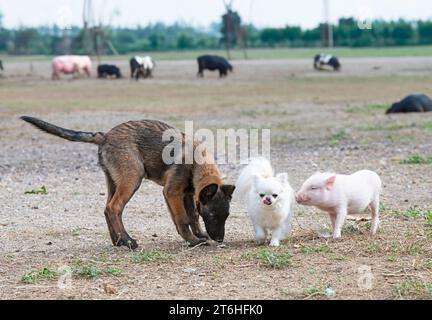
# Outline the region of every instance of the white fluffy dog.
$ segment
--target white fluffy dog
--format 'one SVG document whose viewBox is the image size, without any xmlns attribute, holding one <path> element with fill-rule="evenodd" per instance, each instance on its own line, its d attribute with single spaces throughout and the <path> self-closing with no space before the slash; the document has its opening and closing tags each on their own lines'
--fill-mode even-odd
<svg viewBox="0 0 432 320">
<path fill-rule="evenodd" d="M 281 241 L 287 237 L 291 229 L 291 219 L 295 203 L 295 194 L 288 181 L 288 173 L 282 173 L 275 175 L 272 167 L 269 161 L 264 158 L 252 158 L 250 162 L 242 171 L 236 183 L 236 187 L 233 197 L 243 202 L 246 201 L 248 212 L 254 227 L 256 241 L 260 244 L 265 243 L 269 230 L 272 233 L 270 246 L 279 246 Z"/>
</svg>

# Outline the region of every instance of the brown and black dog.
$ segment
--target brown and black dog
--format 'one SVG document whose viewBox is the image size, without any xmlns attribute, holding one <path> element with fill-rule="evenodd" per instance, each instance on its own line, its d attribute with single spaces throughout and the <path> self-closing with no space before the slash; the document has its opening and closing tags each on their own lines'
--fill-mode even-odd
<svg viewBox="0 0 432 320">
<path fill-rule="evenodd" d="M 195 161 L 191 164 L 187 164 L 183 161 L 179 164 L 165 164 L 162 157 L 163 150 L 171 142 L 162 140 L 164 131 L 175 129 L 164 122 L 153 120 L 131 121 L 118 125 L 106 133 L 81 132 L 65 129 L 32 117 L 24 116 L 20 118 L 46 132 L 68 140 L 91 143 L 98 145 L 99 163 L 105 173 L 108 190 L 108 197 L 106 207 L 104 212 L 113 244 L 117 246 L 125 245 L 133 249 L 138 247 L 137 242 L 129 236 L 124 227 L 122 220 L 123 209 L 139 187 L 143 178 L 149 179 L 164 187 L 163 192 L 166 202 L 178 232 L 190 245 L 196 245 L 207 240 L 209 235 L 215 241 L 222 242 L 225 234 L 225 223 L 229 213 L 231 197 L 235 187 L 224 183 L 218 167 L 214 162 L 210 161 L 199 164 Z M 202 217 L 208 234 L 201 229 L 198 216 Z M 185 138 L 184 134 L 180 132 L 181 142 L 184 147 Z M 194 149 L 200 143 L 194 142 Z"/>
</svg>

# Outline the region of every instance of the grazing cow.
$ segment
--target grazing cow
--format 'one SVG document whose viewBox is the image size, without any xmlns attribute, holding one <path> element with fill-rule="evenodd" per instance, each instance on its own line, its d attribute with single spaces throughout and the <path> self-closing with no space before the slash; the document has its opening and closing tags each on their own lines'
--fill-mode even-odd
<svg viewBox="0 0 432 320">
<path fill-rule="evenodd" d="M 149 56 L 142 57 L 138 56 L 136 56 L 130 59 L 131 78 L 134 78 L 138 81 L 140 77 L 147 78 L 153 78 L 153 71 L 156 65 L 153 59 Z"/>
<path fill-rule="evenodd" d="M 4 71 L 2 70 L 4 70 L 2 60 L 0 60 L 0 70 Z"/>
<path fill-rule="evenodd" d="M 199 69 L 197 76 L 199 77 L 203 77 L 203 71 L 207 69 L 208 70 L 213 71 L 218 70 L 220 78 L 225 77 L 227 76 L 228 72 L 229 71 L 233 72 L 233 66 L 224 58 L 219 56 L 211 55 L 204 55 L 197 58 L 198 65 Z"/>
<path fill-rule="evenodd" d="M 400 101 L 392 104 L 392 105 L 386 112 L 386 114 L 395 113 L 421 112 L 432 112 L 432 100 L 427 96 L 423 94 L 413 94 L 415 95 L 410 95 L 406 97 Z"/>
<path fill-rule="evenodd" d="M 115 65 L 101 64 L 103 65 L 99 65 L 97 69 L 98 74 L 98 78 L 105 78 L 114 76 L 114 77 L 118 79 L 123 77 L 122 76 L 120 69 L 116 66 Z"/>
<path fill-rule="evenodd" d="M 341 67 L 341 65 L 338 58 L 332 55 L 326 54 L 321 53 L 321 54 L 316 55 L 314 59 L 314 68 L 317 70 L 324 70 L 323 66 L 328 66 L 332 67 L 334 71 L 339 71 Z"/>
<path fill-rule="evenodd" d="M 65 56 L 61 56 L 55 57 L 52 61 L 52 79 L 56 80 L 60 79 L 60 73 L 68 74 L 79 75 L 83 72 L 90 78 L 91 72 L 92 64 L 89 56 L 64 55 Z"/>
</svg>

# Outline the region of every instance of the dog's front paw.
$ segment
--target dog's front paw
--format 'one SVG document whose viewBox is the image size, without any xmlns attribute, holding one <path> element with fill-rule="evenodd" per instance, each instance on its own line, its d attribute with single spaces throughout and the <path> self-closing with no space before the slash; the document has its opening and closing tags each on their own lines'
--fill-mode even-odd
<svg viewBox="0 0 432 320">
<path fill-rule="evenodd" d="M 207 239 L 201 238 L 197 238 L 193 240 L 189 240 L 188 242 L 190 247 L 193 247 L 201 244 L 205 244 L 208 245 Z"/>
<path fill-rule="evenodd" d="M 270 245 L 270 246 L 275 247 L 279 247 L 280 245 L 280 244 L 279 240 L 271 240 Z"/>
</svg>

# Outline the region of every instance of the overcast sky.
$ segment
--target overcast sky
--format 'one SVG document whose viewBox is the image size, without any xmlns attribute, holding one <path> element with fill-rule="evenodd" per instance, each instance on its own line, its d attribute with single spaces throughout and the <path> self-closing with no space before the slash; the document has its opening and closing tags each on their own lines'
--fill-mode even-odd
<svg viewBox="0 0 432 320">
<path fill-rule="evenodd" d="M 113 25 L 120 26 L 128 26 L 145 25 L 149 23 L 158 21 L 169 23 L 180 21 L 199 26 L 206 26 L 213 22 L 218 22 L 224 9 L 223 0 L 93 0 L 97 18 L 102 17 L 105 24 L 111 19 Z M 323 0 L 234 0 L 234 9 L 239 11 L 244 21 L 251 22 L 260 27 L 269 26 L 299 25 L 303 27 L 313 27 L 323 20 Z M 15 27 L 21 25 L 39 26 L 38 25 L 66 24 L 82 25 L 82 0 L 0 0 L 0 12 L 4 14 L 3 23 L 6 27 Z M 340 16 L 352 16 L 367 15 L 373 18 L 396 19 L 401 17 L 408 19 L 432 19 L 432 0 L 330 0 L 330 19 L 335 22 Z M 112 14 L 117 11 L 117 15 Z"/>
</svg>

